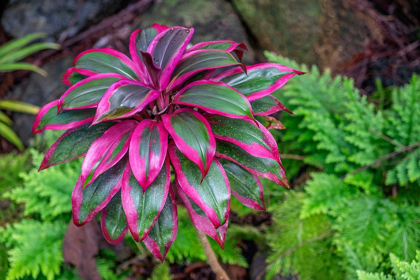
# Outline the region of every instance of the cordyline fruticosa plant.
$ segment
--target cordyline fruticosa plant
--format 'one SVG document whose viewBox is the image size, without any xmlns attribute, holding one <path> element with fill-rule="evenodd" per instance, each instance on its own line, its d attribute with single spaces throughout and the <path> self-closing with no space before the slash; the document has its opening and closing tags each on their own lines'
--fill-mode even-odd
<svg viewBox="0 0 420 280">
<path fill-rule="evenodd" d="M 286 83 L 292 76 L 303 73 L 271 62 L 246 67 L 241 61 L 246 45 L 229 41 L 214 41 L 200 43 L 186 49 L 193 34 L 194 28 L 171 27 L 155 24 L 148 29 L 135 31 L 131 36 L 129 49 L 131 58 L 113 49 L 94 49 L 83 52 L 74 60 L 73 66 L 64 74 L 63 82 L 70 87 L 60 98 L 44 106 L 36 118 L 33 128 L 34 134 L 49 129 L 55 130 L 68 129 L 48 150 L 41 165 L 40 170 L 83 156 L 82 171 L 72 194 L 73 222 L 79 226 L 86 224 L 100 211 L 103 235 L 111 243 L 119 243 L 129 229 L 135 241 L 142 241 L 152 254 L 163 261 L 177 233 L 177 208 L 175 202 L 174 186 L 185 205 L 195 226 L 223 246 L 228 224 L 231 193 L 247 207 L 264 210 L 263 190 L 259 177 L 267 178 L 282 186 L 288 186 L 275 140 L 266 128 L 253 117 L 257 115 L 266 116 L 286 108 L 270 94 Z M 171 185 L 171 174 L 176 176 Z"/>
</svg>

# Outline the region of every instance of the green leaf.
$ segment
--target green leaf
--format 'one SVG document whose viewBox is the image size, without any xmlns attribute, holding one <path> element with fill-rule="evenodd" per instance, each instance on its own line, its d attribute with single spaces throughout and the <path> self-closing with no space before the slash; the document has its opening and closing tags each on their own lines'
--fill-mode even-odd
<svg viewBox="0 0 420 280">
<path fill-rule="evenodd" d="M 169 161 L 167 160 L 157 177 L 148 188 L 144 192 L 142 187 L 138 182 L 134 175 L 130 171 L 128 182 L 124 182 L 122 189 L 122 195 L 123 203 L 127 219 L 128 225 L 134 239 L 140 241 L 144 239 L 149 232 L 156 221 L 164 206 L 170 185 L 170 174 Z"/>
<path fill-rule="evenodd" d="M 171 77 L 171 81 L 168 87 L 173 88 L 185 82 L 189 78 L 200 71 L 230 66 L 238 66 L 242 65 L 230 54 L 224 51 L 218 50 L 198 50 L 185 55 L 180 61 L 177 66 L 173 72 Z"/>
<path fill-rule="evenodd" d="M 266 158 L 253 156 L 245 151 L 245 150 L 231 143 L 223 141 L 218 141 L 216 148 L 216 155 L 222 158 L 232 161 L 237 164 L 244 168 L 251 173 L 271 180 L 278 184 L 283 186 L 288 187 L 287 179 L 285 177 L 284 171 L 277 161 L 269 158 Z"/>
<path fill-rule="evenodd" d="M 45 38 L 47 34 L 43 33 L 34 33 L 28 35 L 21 38 L 12 40 L 0 46 L 0 57 L 4 57 L 8 54 L 12 53 L 16 50 L 21 49 L 19 48 L 23 47 L 32 41 L 36 39 Z"/>
<path fill-rule="evenodd" d="M 107 205 L 102 211 L 101 216 L 101 224 L 102 230 L 107 241 L 113 244 L 119 244 L 124 237 L 128 229 L 126 217 L 124 211 L 122 204 L 121 195 L 121 191 L 117 192 L 111 200 Z"/>
<path fill-rule="evenodd" d="M 58 99 L 47 104 L 42 108 L 38 114 L 34 123 L 32 132 L 37 133 L 41 132 L 46 129 L 56 130 L 67 129 L 73 128 L 87 123 L 91 123 L 93 119 L 96 112 L 96 108 L 88 109 L 83 109 L 66 111 L 62 111 L 57 114 Z"/>
<path fill-rule="evenodd" d="M 8 72 L 20 70 L 26 70 L 35 72 L 45 77 L 46 75 L 47 77 L 47 72 L 40 68 L 36 66 L 29 63 L 20 62 L 18 63 L 12 63 L 4 64 L 0 64 L 0 72 Z"/>
<path fill-rule="evenodd" d="M 163 262 L 169 249 L 174 241 L 177 233 L 178 225 L 177 207 L 175 202 L 175 198 L 174 194 L 172 190 L 170 190 L 170 195 L 167 196 L 165 204 L 156 222 L 146 238 L 142 241 L 146 246 L 150 252 L 162 262 Z"/>
<path fill-rule="evenodd" d="M 6 124 L 7 125 L 11 126 L 13 122 L 12 121 L 6 114 L 0 111 L 0 122 L 2 122 Z"/>
<path fill-rule="evenodd" d="M 42 50 L 51 49 L 59 49 L 60 45 L 54 43 L 50 43 L 46 42 L 48 43 L 36 43 L 24 48 L 11 53 L 3 57 L 0 57 L 0 65 L 4 63 L 11 63 L 17 61 L 26 57 L 34 53 Z"/>
<path fill-rule="evenodd" d="M 165 127 L 168 132 L 172 137 L 175 143 L 185 156 L 196 164 L 199 168 L 204 177 L 207 173 L 214 156 L 216 143 L 209 124 L 207 120 L 199 113 L 191 109 L 183 108 L 176 111 L 171 115 L 166 115 L 162 116 L 162 120 Z"/>
<path fill-rule="evenodd" d="M 76 225 L 83 225 L 90 221 L 98 212 L 102 210 L 121 187 L 121 181 L 129 159 L 125 157 L 117 164 L 100 175 L 90 184 L 84 188 L 81 178 L 77 181 L 72 197 L 73 215 L 73 220 Z"/>
<path fill-rule="evenodd" d="M 21 151 L 25 150 L 24 149 L 24 147 L 22 143 L 16 133 L 6 124 L 2 122 L 0 122 L 0 136 L 2 137 L 14 145 Z"/>
<path fill-rule="evenodd" d="M 0 100 L 0 109 L 13 111 L 16 112 L 32 114 L 36 115 L 39 111 L 41 109 L 37 106 L 23 102 L 19 101 L 11 100 Z"/>
<path fill-rule="evenodd" d="M 241 167 L 234 163 L 226 160 L 221 160 L 221 163 L 224 169 L 229 180 L 231 189 L 233 194 L 239 201 L 246 206 L 251 208 L 260 210 L 264 210 L 265 208 L 263 193 L 263 189 L 260 181 L 257 176 L 251 174 L 247 171 Z"/>
<path fill-rule="evenodd" d="M 48 149 L 39 169 L 42 170 L 61 163 L 66 162 L 81 156 L 85 155 L 93 142 L 104 134 L 104 132 L 116 123 L 107 122 L 105 123 L 101 123 L 93 126 L 85 125 L 71 129 L 67 131 Z"/>
<path fill-rule="evenodd" d="M 133 80 L 137 80 L 138 76 L 134 70 L 134 64 L 123 54 L 119 52 L 112 49 L 97 49 L 95 50 L 87 51 L 79 55 L 76 59 L 74 66 L 75 68 L 87 70 L 91 72 L 98 73 L 114 73 L 122 75 L 128 78 Z"/>
<path fill-rule="evenodd" d="M 73 87 L 64 93 L 60 100 L 62 108 L 71 109 L 80 108 L 95 107 L 104 95 L 110 86 L 122 78 L 115 75 L 109 74 L 99 74 L 92 77 L 86 79 L 82 79 L 83 81 L 73 88 Z"/>
<path fill-rule="evenodd" d="M 210 113 L 217 114 L 232 118 L 253 119 L 253 117 L 249 101 L 239 92 L 227 86 L 223 83 L 212 82 L 208 81 L 198 81 L 189 85 L 179 92 L 175 98 L 174 104 L 186 105 L 199 108 Z"/>
<path fill-rule="evenodd" d="M 202 179 L 199 168 L 191 161 L 179 150 L 172 144 L 169 148 L 169 153 L 173 167 L 174 167 L 179 185 L 189 198 L 197 204 L 206 214 L 209 219 L 213 224 L 217 228 L 224 224 L 227 220 L 229 212 L 230 192 L 229 183 L 219 162 L 215 158 L 213 161 L 206 176 Z"/>
</svg>

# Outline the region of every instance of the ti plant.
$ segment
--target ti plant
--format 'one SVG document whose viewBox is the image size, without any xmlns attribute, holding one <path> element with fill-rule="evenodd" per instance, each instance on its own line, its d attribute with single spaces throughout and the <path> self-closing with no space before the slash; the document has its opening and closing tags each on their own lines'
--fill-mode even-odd
<svg viewBox="0 0 420 280">
<path fill-rule="evenodd" d="M 33 128 L 34 134 L 49 129 L 68 129 L 49 149 L 39 169 L 41 170 L 85 155 L 79 178 L 72 193 L 73 222 L 80 227 L 87 223 L 101 210 L 102 233 L 110 243 L 119 243 L 129 230 L 135 241 L 142 241 L 152 254 L 163 261 L 177 233 L 177 207 L 175 203 L 175 189 L 185 205 L 197 229 L 207 234 L 223 247 L 227 230 L 231 193 L 247 206 L 259 210 L 265 209 L 262 186 L 259 177 L 267 178 L 282 186 L 289 187 L 280 159 L 276 142 L 266 127 L 256 120 L 254 116 L 264 116 L 286 109 L 270 94 L 282 86 L 292 77 L 303 72 L 273 63 L 264 63 L 246 67 L 241 61 L 246 45 L 230 41 L 215 41 L 199 43 L 187 49 L 194 28 L 170 27 L 155 24 L 149 28 L 131 34 L 129 47 L 131 58 L 113 49 L 94 49 L 83 52 L 75 58 L 73 66 L 64 74 L 63 81 L 70 87 L 60 98 L 44 106 L 37 115 Z M 176 179 L 171 183 L 171 173 Z"/>
</svg>

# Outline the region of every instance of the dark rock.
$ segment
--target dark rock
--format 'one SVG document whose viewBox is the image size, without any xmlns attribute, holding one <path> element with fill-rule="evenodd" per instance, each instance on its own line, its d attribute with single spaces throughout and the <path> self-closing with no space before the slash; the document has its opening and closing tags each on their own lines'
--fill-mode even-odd
<svg viewBox="0 0 420 280">
<path fill-rule="evenodd" d="M 115 12 L 122 7 L 126 1 L 122 0 L 85 0 L 81 1 L 77 0 L 11 0 L 4 12 L 2 21 L 5 31 L 15 38 L 22 37 L 31 33 L 38 32 L 45 32 L 51 40 L 57 40 L 63 31 L 67 30 L 67 37 L 72 37 L 89 24 L 98 22 L 105 17 Z"/>
<path fill-rule="evenodd" d="M 258 41 L 262 48 L 294 59 L 301 63 L 314 64 L 325 67 L 334 67 L 338 64 L 351 58 L 352 54 L 363 49 L 363 26 L 352 10 L 346 7 L 346 0 L 299 0 L 289 1 L 267 0 L 232 0 L 233 4 L 252 33 Z"/>
<path fill-rule="evenodd" d="M 44 77 L 36 73 L 31 73 L 29 77 L 6 94 L 5 99 L 18 100 L 32 104 L 42 106 L 60 97 L 68 87 L 62 83 L 62 76 L 67 69 L 72 66 L 73 57 L 67 57 L 58 60 L 49 62 L 42 67 L 48 74 L 48 76 Z M 28 145 L 30 140 L 33 136 L 31 131 L 35 116 L 26 114 L 14 113 L 12 117 L 14 122 L 13 128 L 25 145 Z"/>
<path fill-rule="evenodd" d="M 150 9 L 143 14 L 137 27 L 142 29 L 155 23 L 164 24 L 170 26 L 179 26 L 194 27 L 195 31 L 192 41 L 193 44 L 204 41 L 219 40 L 231 40 L 239 42 L 245 42 L 250 49 L 249 39 L 240 19 L 235 12 L 231 4 L 225 0 L 216 0 L 212 1 L 204 0 L 165 0 L 157 3 Z M 244 54 L 244 63 L 255 63 L 255 53 L 251 48 L 249 52 Z"/>
</svg>

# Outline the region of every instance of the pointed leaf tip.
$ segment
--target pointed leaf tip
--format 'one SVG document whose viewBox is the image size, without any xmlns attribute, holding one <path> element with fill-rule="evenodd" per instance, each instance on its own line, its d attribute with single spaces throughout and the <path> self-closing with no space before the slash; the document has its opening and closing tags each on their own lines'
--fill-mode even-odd
<svg viewBox="0 0 420 280">
<path fill-rule="evenodd" d="M 157 258 L 162 262 L 163 262 L 168 252 L 176 237 L 178 229 L 178 220 L 177 207 L 175 201 L 175 196 L 173 190 L 170 188 L 165 204 L 157 220 L 152 229 L 143 241 L 148 250 Z"/>
<path fill-rule="evenodd" d="M 164 163 L 166 156 L 168 144 L 168 134 L 162 123 L 147 119 L 141 121 L 137 126 L 133 133 L 130 143 L 130 162 L 134 175 L 143 189 L 145 191 L 149 185 L 153 182 L 158 175 Z"/>
<path fill-rule="evenodd" d="M 162 120 L 165 127 L 168 132 L 172 137 L 177 147 L 184 155 L 198 166 L 203 176 L 207 174 L 214 156 L 216 147 L 216 142 L 210 126 L 208 122 L 200 113 L 188 108 L 183 108 L 176 111 L 171 115 L 163 115 Z"/>
<path fill-rule="evenodd" d="M 218 161 L 214 159 L 206 176 L 202 182 L 198 167 L 191 161 L 187 159 L 185 155 L 172 143 L 169 145 L 168 149 L 171 161 L 176 173 L 178 184 L 189 197 L 199 206 L 209 219 L 216 229 L 217 228 L 224 224 L 228 218 L 230 206 L 230 196 L 231 194 L 229 181 L 222 167 Z"/>
<path fill-rule="evenodd" d="M 196 81 L 183 88 L 176 96 L 173 102 L 175 104 L 186 105 L 199 108 L 211 114 L 217 114 L 232 118 L 245 119 L 254 119 L 250 103 L 247 98 L 238 91 L 222 82 L 204 81 Z"/>
<path fill-rule="evenodd" d="M 137 241 L 143 240 L 148 234 L 157 220 L 163 208 L 170 189 L 170 167 L 169 158 L 167 158 L 159 174 L 149 187 L 144 191 L 137 181 L 133 174 L 130 166 L 128 166 L 123 178 L 122 189 L 122 202 L 127 218 L 128 226 L 133 237 Z"/>
</svg>

